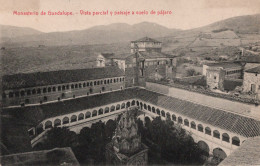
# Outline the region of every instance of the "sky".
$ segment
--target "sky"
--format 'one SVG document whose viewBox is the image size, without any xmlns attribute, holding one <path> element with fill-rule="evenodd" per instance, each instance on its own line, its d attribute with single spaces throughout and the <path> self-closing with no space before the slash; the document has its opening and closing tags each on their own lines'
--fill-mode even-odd
<svg viewBox="0 0 260 166">
<path fill-rule="evenodd" d="M 1 4 L 0 9 L 0 24 L 5 25 L 9 25 L 23 27 L 30 27 L 45 32 L 63 31 L 80 30 L 89 28 L 98 25 L 107 25 L 113 23 L 126 23 L 131 25 L 146 21 L 147 22 L 154 22 L 169 28 L 186 29 L 190 29 L 203 26 L 228 18 L 243 15 L 251 15 L 260 13 L 260 0 L 0 0 Z M 149 15 L 133 15 L 123 16 L 99 15 L 100 16 L 81 15 L 80 10 L 94 12 L 113 11 L 147 11 Z M 21 12 L 38 12 L 45 11 L 46 15 L 32 15 L 28 16 L 16 15 L 13 14 L 14 11 Z M 61 11 L 72 12 L 72 16 L 53 16 L 48 15 L 48 11 L 55 12 Z M 151 10 L 156 11 L 160 11 L 162 10 L 170 12 L 172 14 L 164 15 L 150 14 Z"/>
</svg>

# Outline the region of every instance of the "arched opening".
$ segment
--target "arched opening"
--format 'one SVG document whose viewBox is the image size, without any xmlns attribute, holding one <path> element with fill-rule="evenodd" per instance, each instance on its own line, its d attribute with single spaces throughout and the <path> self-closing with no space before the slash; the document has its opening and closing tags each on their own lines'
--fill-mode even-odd
<svg viewBox="0 0 260 166">
<path fill-rule="evenodd" d="M 230 138 L 228 134 L 227 133 L 223 133 L 222 136 L 222 141 L 229 142 L 230 142 Z"/>
<path fill-rule="evenodd" d="M 232 137 L 232 144 L 238 146 L 240 146 L 240 140 L 237 136 L 233 136 L 235 137 Z"/>
<path fill-rule="evenodd" d="M 178 117 L 178 123 L 182 124 L 183 122 L 183 121 L 182 117 Z"/>
<path fill-rule="evenodd" d="M 63 124 L 68 124 L 69 122 L 69 118 L 68 117 L 64 117 L 63 120 Z"/>
<path fill-rule="evenodd" d="M 209 148 L 208 144 L 203 141 L 199 141 L 198 143 L 198 147 L 202 150 L 203 153 L 202 154 L 207 157 L 209 156 Z"/>
<path fill-rule="evenodd" d="M 78 116 L 78 120 L 83 120 L 84 118 L 84 114 L 82 113 L 81 112 Z"/>
<path fill-rule="evenodd" d="M 62 87 L 63 92 L 66 88 L 66 86 L 64 84 Z"/>
<path fill-rule="evenodd" d="M 152 107 L 152 112 L 155 113 L 157 113 L 155 111 L 155 107 Z"/>
<path fill-rule="evenodd" d="M 31 90 L 27 90 L 27 94 L 28 96 L 31 95 Z"/>
<path fill-rule="evenodd" d="M 47 88 L 43 88 L 43 93 L 46 93 L 47 92 Z"/>
<path fill-rule="evenodd" d="M 151 111 L 151 107 L 152 106 L 148 105 L 148 111 Z"/>
<path fill-rule="evenodd" d="M 56 87 L 53 87 L 52 90 L 54 93 L 56 91 Z"/>
<path fill-rule="evenodd" d="M 139 106 L 139 101 L 136 102 L 137 106 Z"/>
<path fill-rule="evenodd" d="M 127 102 L 127 108 L 130 107 L 130 102 Z"/>
<path fill-rule="evenodd" d="M 192 129 L 196 129 L 196 124 L 193 120 L 191 123 L 191 127 Z"/>
<path fill-rule="evenodd" d="M 91 113 L 88 111 L 87 113 L 86 111 L 85 118 L 90 118 L 91 117 Z"/>
<path fill-rule="evenodd" d="M 171 116 L 169 112 L 166 113 L 167 120 L 171 120 Z"/>
<path fill-rule="evenodd" d="M 45 122 L 45 129 L 51 128 L 52 126 L 52 122 L 48 120 L 49 121 Z"/>
<path fill-rule="evenodd" d="M 109 113 L 109 107 L 106 107 L 105 109 L 105 113 Z"/>
<path fill-rule="evenodd" d="M 71 118 L 71 122 L 73 122 L 77 121 L 77 116 L 76 115 L 72 115 Z"/>
<path fill-rule="evenodd" d="M 60 126 L 61 124 L 61 120 L 60 119 L 56 119 L 54 122 L 54 127 Z"/>
<path fill-rule="evenodd" d="M 205 134 L 210 135 L 211 135 L 211 129 L 208 127 L 206 127 L 205 130 Z"/>
<path fill-rule="evenodd" d="M 175 121 L 176 121 L 176 115 L 172 114 L 172 120 Z"/>
<path fill-rule="evenodd" d="M 148 105 L 144 104 L 144 109 L 147 110 L 147 106 Z"/>
<path fill-rule="evenodd" d="M 203 125 L 199 124 L 198 125 L 198 131 L 203 132 L 204 132 L 204 130 Z"/>
<path fill-rule="evenodd" d="M 220 134 L 218 130 L 214 130 L 213 133 L 213 137 L 220 139 Z"/>
<path fill-rule="evenodd" d="M 165 117 L 165 113 L 163 109 L 161 112 L 161 114 L 164 118 Z"/>
<path fill-rule="evenodd" d="M 79 88 L 82 88 L 82 83 L 79 83 Z"/>
<path fill-rule="evenodd" d="M 99 115 L 102 115 L 103 113 L 103 109 L 101 107 L 98 112 Z"/>
<path fill-rule="evenodd" d="M 160 110 L 158 109 L 156 109 L 156 112 L 159 116 L 160 114 Z"/>
<path fill-rule="evenodd" d="M 51 92 L 51 87 L 48 87 L 48 92 Z"/>
<path fill-rule="evenodd" d="M 39 124 L 36 128 L 36 133 L 37 135 L 43 132 L 43 124 Z"/>
<path fill-rule="evenodd" d="M 125 108 L 125 103 L 122 103 L 121 105 L 121 109 Z"/>
<path fill-rule="evenodd" d="M 97 110 L 94 110 L 92 113 L 92 117 L 98 116 L 97 115 Z"/>
<path fill-rule="evenodd" d="M 9 92 L 9 98 L 12 98 L 13 96 L 13 92 Z"/>
<path fill-rule="evenodd" d="M 216 165 L 217 165 L 227 157 L 226 153 L 220 148 L 215 148 L 213 151 L 213 159 L 211 159 L 215 161 L 212 163 L 216 163 Z"/>
<path fill-rule="evenodd" d="M 23 90 L 20 92 L 21 96 L 24 96 L 25 95 L 25 91 Z"/>
<path fill-rule="evenodd" d="M 135 105 L 135 100 L 133 100 L 131 104 L 132 106 Z"/>
<path fill-rule="evenodd" d="M 58 91 L 61 91 L 61 86 L 58 86 Z"/>
<path fill-rule="evenodd" d="M 115 111 L 115 107 L 116 106 L 112 105 L 110 111 L 111 112 Z"/>
<path fill-rule="evenodd" d="M 141 101 L 140 104 L 141 110 L 143 107 L 143 103 Z"/>
<path fill-rule="evenodd" d="M 119 110 L 120 108 L 120 104 L 117 104 L 116 106 L 116 110 Z"/>
<path fill-rule="evenodd" d="M 184 125 L 189 127 L 189 120 L 187 119 L 184 120 Z"/>
</svg>

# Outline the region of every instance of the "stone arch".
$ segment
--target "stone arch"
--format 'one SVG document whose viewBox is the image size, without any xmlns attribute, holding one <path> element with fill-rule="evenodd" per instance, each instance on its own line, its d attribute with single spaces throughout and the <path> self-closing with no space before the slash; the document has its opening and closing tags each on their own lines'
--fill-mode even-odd
<svg viewBox="0 0 260 166">
<path fill-rule="evenodd" d="M 109 107 L 106 107 L 105 109 L 105 113 L 109 113 Z"/>
<path fill-rule="evenodd" d="M 139 101 L 136 101 L 137 106 L 139 106 L 140 102 L 139 104 Z"/>
<path fill-rule="evenodd" d="M 92 114 L 92 118 L 93 117 L 97 116 L 97 110 L 93 110 Z"/>
<path fill-rule="evenodd" d="M 147 106 L 148 105 L 144 104 L 144 109 L 147 110 Z"/>
<path fill-rule="evenodd" d="M 181 116 L 179 116 L 178 119 L 178 123 L 182 124 L 183 122 L 183 120 Z"/>
<path fill-rule="evenodd" d="M 156 112 L 158 115 L 161 115 L 161 113 L 159 109 L 157 107 Z"/>
<path fill-rule="evenodd" d="M 86 119 L 91 117 L 91 112 L 87 111 L 89 112 L 86 112 L 85 117 Z"/>
<path fill-rule="evenodd" d="M 222 141 L 229 142 L 230 142 L 230 137 L 227 133 L 223 133 L 222 136 Z"/>
<path fill-rule="evenodd" d="M 49 120 L 45 122 L 45 129 L 51 128 L 52 126 L 52 122 Z"/>
<path fill-rule="evenodd" d="M 121 109 L 125 108 L 125 103 L 122 103 L 121 105 Z"/>
<path fill-rule="evenodd" d="M 135 105 L 135 101 L 134 99 L 131 103 L 132 106 Z"/>
<path fill-rule="evenodd" d="M 81 112 L 78 116 L 78 120 L 83 120 L 84 118 L 84 114 L 82 113 Z"/>
<path fill-rule="evenodd" d="M 175 119 L 177 119 L 175 114 L 172 114 L 172 120 L 175 121 L 177 120 Z"/>
<path fill-rule="evenodd" d="M 64 85 L 62 85 L 62 90 L 66 90 L 66 86 Z"/>
<path fill-rule="evenodd" d="M 161 112 L 161 114 L 164 118 L 165 117 L 165 113 L 163 109 Z"/>
<path fill-rule="evenodd" d="M 184 125 L 189 127 L 189 120 L 187 119 L 184 120 Z"/>
<path fill-rule="evenodd" d="M 171 120 L 171 116 L 169 112 L 166 113 L 166 118 L 169 120 Z"/>
<path fill-rule="evenodd" d="M 152 106 L 148 105 L 148 111 L 151 111 L 151 107 Z"/>
<path fill-rule="evenodd" d="M 49 87 L 48 88 L 48 92 L 51 92 L 51 89 L 53 88 Z"/>
<path fill-rule="evenodd" d="M 204 129 L 202 124 L 198 124 L 198 131 L 203 132 L 204 132 Z"/>
<path fill-rule="evenodd" d="M 54 123 L 54 127 L 60 126 L 61 124 L 61 120 L 59 119 L 55 119 Z"/>
<path fill-rule="evenodd" d="M 141 101 L 140 104 L 141 110 L 143 107 L 143 103 Z"/>
<path fill-rule="evenodd" d="M 128 101 L 126 105 L 127 108 L 130 107 L 130 102 Z"/>
<path fill-rule="evenodd" d="M 69 118 L 68 117 L 64 117 L 63 120 L 63 124 L 68 124 L 69 122 Z"/>
<path fill-rule="evenodd" d="M 196 129 L 196 124 L 193 120 L 191 123 L 191 127 L 192 129 Z"/>
<path fill-rule="evenodd" d="M 113 104 L 110 109 L 110 113 L 111 112 L 115 111 L 115 106 Z"/>
<path fill-rule="evenodd" d="M 213 159 L 215 159 L 219 162 L 216 163 L 219 163 L 227 157 L 226 153 L 220 148 L 217 148 L 213 149 Z"/>
<path fill-rule="evenodd" d="M 199 141 L 198 143 L 198 147 L 204 152 L 202 154 L 207 157 L 209 156 L 209 147 L 207 143 L 203 141 Z"/>
<path fill-rule="evenodd" d="M 117 104 L 116 106 L 116 110 L 120 110 L 120 104 Z"/>
<path fill-rule="evenodd" d="M 220 132 L 218 130 L 214 130 L 213 133 L 213 137 L 220 139 Z"/>
<path fill-rule="evenodd" d="M 36 127 L 36 133 L 39 134 L 43 132 L 43 124 L 42 123 L 40 124 Z"/>
<path fill-rule="evenodd" d="M 206 127 L 205 130 L 205 134 L 210 135 L 211 135 L 211 129 L 208 127 Z"/>
<path fill-rule="evenodd" d="M 155 107 L 152 107 L 152 112 L 155 113 L 157 113 L 155 111 Z"/>
<path fill-rule="evenodd" d="M 76 115 L 72 115 L 70 119 L 71 119 L 71 122 L 76 122 L 77 120 L 77 116 Z"/>
<path fill-rule="evenodd" d="M 23 90 L 21 90 L 20 93 L 21 96 L 24 96 L 25 95 L 25 91 Z"/>
<path fill-rule="evenodd" d="M 98 112 L 98 115 L 102 115 L 103 113 L 103 109 L 101 107 Z"/>
<path fill-rule="evenodd" d="M 235 137 L 232 137 L 232 144 L 238 146 L 240 146 L 240 140 L 237 136 L 233 136 Z"/>
</svg>

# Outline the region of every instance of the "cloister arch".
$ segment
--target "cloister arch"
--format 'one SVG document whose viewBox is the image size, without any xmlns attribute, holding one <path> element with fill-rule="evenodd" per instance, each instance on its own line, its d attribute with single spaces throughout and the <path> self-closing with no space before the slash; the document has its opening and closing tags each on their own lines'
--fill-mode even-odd
<svg viewBox="0 0 260 166">
<path fill-rule="evenodd" d="M 94 110 L 92 113 L 92 117 L 98 116 L 97 115 L 97 110 Z"/>
<path fill-rule="evenodd" d="M 187 119 L 184 120 L 184 125 L 187 126 L 189 126 L 189 120 Z"/>
<path fill-rule="evenodd" d="M 84 114 L 82 113 L 81 112 L 78 116 L 78 120 L 83 120 L 84 118 Z"/>
<path fill-rule="evenodd" d="M 77 116 L 76 115 L 72 115 L 71 118 L 71 122 L 76 122 L 77 120 Z"/>
<path fill-rule="evenodd" d="M 175 121 L 176 121 L 176 115 L 172 114 L 172 120 Z"/>
<path fill-rule="evenodd" d="M 157 113 L 155 111 L 155 107 L 152 107 L 152 112 L 155 113 Z"/>
<path fill-rule="evenodd" d="M 203 141 L 199 141 L 198 143 L 198 147 L 203 151 L 203 155 L 207 157 L 209 156 L 209 147 L 207 143 Z"/>
<path fill-rule="evenodd" d="M 232 137 L 232 144 L 238 146 L 240 146 L 240 140 L 237 136 L 233 136 L 235 137 Z"/>
<path fill-rule="evenodd" d="M 228 134 L 227 133 L 223 133 L 222 136 L 222 141 L 229 142 L 230 142 L 230 138 Z"/>
<path fill-rule="evenodd" d="M 139 106 L 139 101 L 136 102 L 137 106 Z"/>
<path fill-rule="evenodd" d="M 198 124 L 198 131 L 203 132 L 204 132 L 204 129 L 202 124 Z"/>
<path fill-rule="evenodd" d="M 55 119 L 54 123 L 54 127 L 60 126 L 61 124 L 61 120 L 59 119 Z"/>
<path fill-rule="evenodd" d="M 161 115 L 160 111 L 157 107 L 156 112 L 158 115 Z"/>
<path fill-rule="evenodd" d="M 109 107 L 106 107 L 105 109 L 105 113 L 109 113 Z"/>
<path fill-rule="evenodd" d="M 115 106 L 113 104 L 110 109 L 110 113 L 111 112 L 115 111 Z"/>
<path fill-rule="evenodd" d="M 131 104 L 132 106 L 135 105 L 135 100 L 133 100 Z"/>
<path fill-rule="evenodd" d="M 125 108 L 125 103 L 122 103 L 121 105 L 121 109 Z"/>
<path fill-rule="evenodd" d="M 43 132 L 43 124 L 42 123 L 40 124 L 36 127 L 36 133 L 39 134 Z"/>
<path fill-rule="evenodd" d="M 147 110 L 147 106 L 148 105 L 144 104 L 144 109 Z"/>
<path fill-rule="evenodd" d="M 220 134 L 218 130 L 214 130 L 213 133 L 213 137 L 220 139 Z"/>
<path fill-rule="evenodd" d="M 91 113 L 88 111 L 87 113 L 86 111 L 85 118 L 90 118 L 91 117 Z"/>
<path fill-rule="evenodd" d="M 211 135 L 211 129 L 208 127 L 206 127 L 205 130 L 205 134 L 210 135 Z"/>
<path fill-rule="evenodd" d="M 49 119 L 46 123 L 45 121 L 45 129 L 51 128 L 52 127 L 52 123 Z"/>
<path fill-rule="evenodd" d="M 117 104 L 116 106 L 116 110 L 119 110 L 120 108 L 120 104 Z"/>
<path fill-rule="evenodd" d="M 127 108 L 130 107 L 130 102 L 127 102 L 126 106 Z"/>
<path fill-rule="evenodd" d="M 69 118 L 68 117 L 64 117 L 63 120 L 63 124 L 68 124 L 69 122 Z"/>
<path fill-rule="evenodd" d="M 143 107 L 143 103 L 141 101 L 140 104 L 141 110 Z"/>
<path fill-rule="evenodd" d="M 148 111 L 151 111 L 151 107 L 152 106 L 148 105 Z"/>
<path fill-rule="evenodd" d="M 98 116 L 99 115 L 103 114 L 103 109 L 101 107 L 98 112 Z"/>
<path fill-rule="evenodd" d="M 179 115 L 178 119 L 178 123 L 182 124 L 183 122 L 182 116 L 181 118 Z"/>
<path fill-rule="evenodd" d="M 224 160 L 227 156 L 225 152 L 220 148 L 216 148 L 214 149 L 213 150 L 213 158 L 219 159 L 220 161 Z"/>
<path fill-rule="evenodd" d="M 171 116 L 169 112 L 167 112 L 166 115 L 167 119 L 170 120 L 171 120 Z"/>
<path fill-rule="evenodd" d="M 196 124 L 193 120 L 191 123 L 191 127 L 192 129 L 196 129 Z"/>
<path fill-rule="evenodd" d="M 161 114 L 164 118 L 165 117 L 165 113 L 163 109 L 161 112 Z"/>
</svg>

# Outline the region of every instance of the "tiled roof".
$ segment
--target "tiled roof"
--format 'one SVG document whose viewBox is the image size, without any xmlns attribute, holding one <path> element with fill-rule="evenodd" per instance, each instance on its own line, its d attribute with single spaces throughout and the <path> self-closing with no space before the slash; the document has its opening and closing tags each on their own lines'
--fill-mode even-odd
<svg viewBox="0 0 260 166">
<path fill-rule="evenodd" d="M 253 68 L 252 68 L 245 71 L 245 72 L 252 73 L 258 73 L 259 75 L 260 71 L 260 66 L 257 67 Z"/>
<path fill-rule="evenodd" d="M 163 52 L 149 51 L 143 51 L 138 53 L 146 59 L 161 58 L 168 58 L 172 57 L 173 59 L 174 56 L 169 54 L 161 53 Z"/>
<path fill-rule="evenodd" d="M 161 43 L 161 42 L 151 38 L 147 37 L 144 37 L 142 38 L 131 42 L 152 42 Z"/>
<path fill-rule="evenodd" d="M 164 95 L 157 93 L 141 89 L 136 92 L 138 97 L 142 100 L 172 111 L 194 119 L 223 129 L 247 137 L 252 137 L 260 135 L 260 121 L 238 115 L 217 109 L 197 104 L 187 101 Z"/>
<path fill-rule="evenodd" d="M 244 165 L 260 165 L 260 137 L 253 137 L 255 138 L 250 138 L 245 141 L 241 146 L 232 153 L 225 159 L 220 164 L 220 166 L 224 166 L 227 165 L 231 166 Z"/>
<path fill-rule="evenodd" d="M 222 67 L 224 69 L 233 68 L 238 67 L 242 67 L 242 65 L 238 63 L 232 62 L 220 62 L 218 63 L 209 63 L 205 64 L 208 66 L 215 67 Z"/>
<path fill-rule="evenodd" d="M 32 106 L 21 108 L 13 108 L 4 110 L 17 116 L 24 119 L 28 118 L 28 121 L 35 121 L 32 123 L 38 124 L 43 120 L 47 118 L 63 115 L 86 109 L 92 108 L 104 105 L 129 99 L 137 98 L 155 105 L 159 106 L 163 108 L 180 114 L 205 123 L 214 126 L 218 127 L 231 132 L 236 133 L 245 137 L 252 137 L 260 135 L 260 121 L 238 115 L 221 110 L 183 100 L 142 89 L 134 88 L 136 89 L 129 89 L 87 97 L 64 101 L 37 106 Z"/>
<path fill-rule="evenodd" d="M 7 75 L 3 76 L 3 90 L 21 88 L 33 87 L 38 86 L 42 86 L 58 84 L 74 82 L 88 80 L 107 78 L 123 76 L 125 72 L 117 67 L 113 66 L 112 67 L 96 68 L 81 69 L 71 70 L 64 70 L 45 72 L 30 73 L 22 74 Z"/>
</svg>

